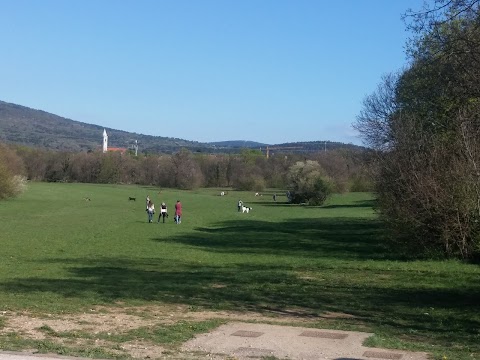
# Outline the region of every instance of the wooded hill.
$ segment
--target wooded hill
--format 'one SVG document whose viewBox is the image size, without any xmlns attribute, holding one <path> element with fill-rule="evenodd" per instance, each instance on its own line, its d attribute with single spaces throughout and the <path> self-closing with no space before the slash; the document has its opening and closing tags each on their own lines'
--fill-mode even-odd
<svg viewBox="0 0 480 360">
<path fill-rule="evenodd" d="M 101 149 L 102 144 L 102 136 L 104 127 L 85 123 L 65 118 L 43 111 L 0 101 L 0 142 L 20 144 L 30 146 L 69 151 L 84 151 Z M 138 134 L 109 128 L 105 128 L 109 136 L 109 147 L 132 147 L 136 139 L 141 147 L 141 151 L 152 152 L 168 152 L 181 147 L 189 148 L 193 151 L 200 149 L 208 149 L 209 145 L 175 138 L 161 137 Z"/>
<path fill-rule="evenodd" d="M 116 147 L 131 148 L 137 139 L 139 146 L 139 152 L 144 153 L 171 153 L 177 151 L 181 148 L 186 148 L 193 152 L 220 153 L 238 152 L 241 148 L 264 149 L 268 146 L 272 148 L 289 147 L 281 152 L 308 152 L 324 150 L 325 141 L 270 145 L 248 141 L 226 141 L 210 143 L 203 143 L 176 138 L 145 135 L 113 129 L 64 118 L 44 111 L 38 110 L 15 104 L 0 101 L 0 142 L 65 151 L 93 151 L 101 149 L 103 128 L 109 134 L 109 147 Z M 340 148 L 361 149 L 360 146 L 326 141 L 327 149 L 331 150 Z"/>
</svg>

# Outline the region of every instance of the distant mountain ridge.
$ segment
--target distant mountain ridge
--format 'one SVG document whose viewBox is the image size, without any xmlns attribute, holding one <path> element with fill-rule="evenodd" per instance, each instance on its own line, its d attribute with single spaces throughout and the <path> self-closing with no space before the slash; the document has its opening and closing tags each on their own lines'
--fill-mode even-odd
<svg viewBox="0 0 480 360">
<path fill-rule="evenodd" d="M 240 140 L 229 140 L 231 141 L 226 141 L 210 142 L 207 144 L 218 147 L 237 148 L 257 148 L 269 146 L 269 144 L 261 143 L 252 141 Z"/>
<path fill-rule="evenodd" d="M 143 152 L 168 152 L 181 147 L 185 147 L 194 150 L 198 148 L 204 149 L 213 148 L 210 145 L 176 138 L 163 137 L 138 134 L 81 122 L 65 118 L 40 110 L 33 109 L 23 106 L 0 101 L 0 142 L 12 143 L 58 150 L 73 151 L 83 151 L 101 149 L 103 128 L 109 134 L 109 147 L 131 147 L 136 139 L 140 145 Z"/>
<path fill-rule="evenodd" d="M 93 151 L 101 149 L 103 128 L 109 134 L 109 147 L 133 147 L 135 140 L 138 141 L 140 152 L 149 153 L 171 153 L 177 151 L 181 148 L 186 148 L 194 152 L 216 153 L 221 152 L 237 152 L 241 148 L 264 149 L 268 147 L 273 149 L 284 147 L 284 152 L 295 151 L 318 151 L 324 149 L 325 143 L 329 150 L 337 148 L 348 148 L 363 149 L 362 147 L 350 144 L 337 143 L 326 141 L 277 144 L 271 145 L 252 141 L 242 140 L 223 141 L 206 143 L 175 138 L 145 135 L 99 126 L 65 118 L 44 111 L 6 102 L 0 100 L 0 142 L 65 151 Z"/>
</svg>

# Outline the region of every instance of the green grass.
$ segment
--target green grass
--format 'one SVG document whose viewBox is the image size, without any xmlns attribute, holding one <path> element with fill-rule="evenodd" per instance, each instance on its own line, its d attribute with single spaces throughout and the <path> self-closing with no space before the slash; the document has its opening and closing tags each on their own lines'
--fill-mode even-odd
<svg viewBox="0 0 480 360">
<path fill-rule="evenodd" d="M 121 343 L 138 339 L 147 340 L 153 343 L 160 344 L 164 346 L 172 345 L 173 346 L 179 345 L 192 338 L 197 334 L 207 332 L 215 328 L 224 323 L 223 320 L 216 319 L 204 321 L 179 321 L 173 324 L 161 324 L 151 327 L 142 327 L 127 331 L 120 334 L 109 332 L 98 332 L 94 334 L 83 332 L 57 332 L 48 326 L 44 325 L 39 328 L 43 333 L 51 337 L 63 338 L 100 339 L 112 342 Z"/>
<path fill-rule="evenodd" d="M 218 196 L 220 190 L 177 191 L 134 186 L 31 183 L 27 192 L 17 199 L 0 202 L 1 249 L 0 276 L 0 311 L 26 310 L 39 314 L 84 311 L 96 305 L 118 306 L 118 302 L 130 306 L 154 303 L 187 304 L 192 309 L 257 311 L 267 314 L 294 314 L 316 316 L 328 311 L 352 314 L 356 318 L 329 320 L 319 318 L 308 326 L 364 330 L 377 334 L 368 341 L 369 345 L 431 352 L 439 359 L 446 355 L 448 359 L 480 359 L 480 266 L 456 261 L 419 261 L 399 257 L 385 246 L 384 231 L 372 208 L 372 195 L 359 193 L 334 196 L 325 206 L 312 208 L 285 204 L 283 195 L 273 204 L 271 194 L 255 198 L 253 192 L 229 192 L 227 196 Z M 148 193 L 158 207 L 163 200 L 169 207 L 170 217 L 165 224 L 148 224 L 144 200 Z M 173 205 L 178 198 L 183 202 L 184 216 L 180 225 L 173 224 Z M 250 214 L 237 213 L 236 206 L 239 198 L 254 209 Z M 157 329 L 159 333 L 190 334 L 180 323 L 179 328 Z M 150 329 L 147 338 L 157 337 L 155 330 Z M 136 196 L 137 201 L 128 201 L 128 196 Z"/>
</svg>

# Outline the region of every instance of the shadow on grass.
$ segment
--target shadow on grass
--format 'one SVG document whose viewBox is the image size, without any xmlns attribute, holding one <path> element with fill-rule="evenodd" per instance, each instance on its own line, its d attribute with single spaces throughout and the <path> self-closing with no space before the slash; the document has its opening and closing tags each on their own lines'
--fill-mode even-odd
<svg viewBox="0 0 480 360">
<path fill-rule="evenodd" d="M 413 282 L 409 288 L 385 288 L 375 281 L 376 273 L 369 274 L 373 281 L 357 284 L 342 280 L 333 281 L 327 280 L 336 269 L 324 269 L 325 277 L 314 279 L 304 278 L 295 273 L 294 269 L 279 265 L 263 265 L 233 264 L 222 266 L 205 266 L 154 259 L 133 261 L 108 258 L 94 261 L 87 260 L 75 262 L 63 259 L 55 260 L 68 266 L 70 277 L 66 279 L 54 279 L 26 278 L 1 284 L 0 289 L 14 293 L 31 293 L 37 296 L 42 293 L 55 293 L 71 301 L 75 298 L 90 298 L 93 303 L 112 303 L 118 301 L 141 301 L 191 305 L 213 310 L 253 311 L 270 314 L 315 318 L 327 311 L 353 314 L 355 318 L 342 321 L 351 324 L 366 324 L 389 329 L 401 334 L 414 334 L 410 337 L 428 337 L 431 341 L 442 344 L 452 341 L 452 334 L 456 334 L 454 341 L 478 346 L 480 322 L 478 315 L 480 311 L 480 289 L 472 283 L 472 288 L 433 289 L 423 288 Z M 456 277 L 453 273 L 446 281 L 454 282 Z M 407 282 L 409 274 L 403 274 Z"/>
<path fill-rule="evenodd" d="M 365 219 L 356 220 L 341 218 L 320 218 L 316 219 L 293 219 L 285 222 L 277 223 L 256 220 L 226 221 L 213 228 L 204 227 L 196 228 L 196 232 L 190 236 L 183 236 L 165 239 L 159 238 L 154 240 L 163 243 L 178 243 L 200 248 L 207 251 L 238 254 L 243 253 L 271 255 L 299 256 L 306 258 L 323 258 L 328 257 L 336 259 L 386 259 L 399 260 L 394 254 L 388 251 L 382 238 L 383 234 L 381 223 L 375 220 Z"/>
<path fill-rule="evenodd" d="M 356 201 L 350 204 L 340 204 L 328 205 L 320 206 L 319 208 L 327 209 L 340 208 L 373 208 L 376 204 L 375 200 L 364 200 L 360 201 Z"/>
<path fill-rule="evenodd" d="M 69 276 L 60 278 L 27 277 L 0 283 L 0 291 L 37 296 L 57 294 L 72 302 L 81 299 L 94 303 L 112 303 L 116 301 L 154 301 L 203 307 L 207 309 L 249 311 L 315 318 L 326 311 L 353 314 L 354 318 L 341 321 L 353 324 L 367 324 L 388 329 L 395 333 L 424 338 L 440 344 L 449 344 L 454 333 L 454 342 L 477 348 L 480 334 L 480 282 L 474 273 L 468 275 L 468 286 L 458 284 L 459 273 L 445 271 L 416 271 L 403 267 L 388 268 L 393 264 L 401 261 L 387 252 L 382 243 L 380 222 L 372 220 L 332 219 L 295 219 L 281 223 L 249 220 L 223 222 L 215 228 L 198 228 L 191 236 L 183 235 L 166 240 L 158 238 L 151 240 L 164 245 L 170 243 L 186 245 L 192 257 L 185 256 L 181 261 L 168 259 L 168 254 L 156 258 L 130 259 L 107 258 L 95 259 L 43 259 L 42 264 L 54 263 L 63 264 Z M 217 260 L 199 262 L 192 249 L 210 253 Z M 256 255 L 269 255 L 257 260 Z"/>
<path fill-rule="evenodd" d="M 283 201 L 276 201 L 278 202 L 270 201 L 251 201 L 247 204 L 260 205 L 268 207 L 271 206 L 279 207 L 290 207 L 294 208 L 297 207 L 301 207 L 307 209 L 316 209 L 314 210 L 323 209 L 333 209 L 364 208 L 372 208 L 376 205 L 374 200 L 364 200 L 360 201 L 356 201 L 349 204 L 336 204 L 332 205 L 310 206 L 302 204 L 293 204 L 289 202 Z"/>
</svg>

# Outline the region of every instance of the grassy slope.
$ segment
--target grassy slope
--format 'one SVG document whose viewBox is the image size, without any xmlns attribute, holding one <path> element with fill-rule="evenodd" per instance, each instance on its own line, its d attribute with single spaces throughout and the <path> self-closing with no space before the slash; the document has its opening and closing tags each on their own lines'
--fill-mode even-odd
<svg viewBox="0 0 480 360">
<path fill-rule="evenodd" d="M 369 340 L 371 345 L 430 351 L 456 359 L 480 358 L 480 267 L 452 261 L 403 261 L 383 247 L 382 230 L 371 207 L 373 199 L 367 194 L 336 195 L 324 208 L 309 208 L 282 204 L 283 196 L 274 204 L 270 195 L 255 198 L 252 193 L 231 192 L 222 198 L 214 189 L 184 192 L 141 187 L 80 184 L 56 184 L 34 183 L 20 199 L 0 203 L 1 248 L 0 279 L 0 310 L 28 310 L 38 312 L 80 311 L 96 304 L 110 304 L 117 301 L 132 305 L 150 302 L 180 303 L 210 309 L 241 309 L 265 312 L 295 312 L 314 315 L 329 311 L 353 314 L 357 319 L 340 320 L 327 326 L 373 331 L 377 335 Z M 163 200 L 169 205 L 170 217 L 167 224 L 148 224 L 143 201 L 148 193 L 158 207 Z M 181 226 L 173 224 L 173 206 L 177 198 L 183 201 L 184 215 Z M 240 214 L 235 209 L 239 198 L 254 209 L 250 214 Z M 137 202 L 128 201 L 128 196 L 137 196 Z M 317 326 L 327 325 L 319 320 Z"/>
</svg>

